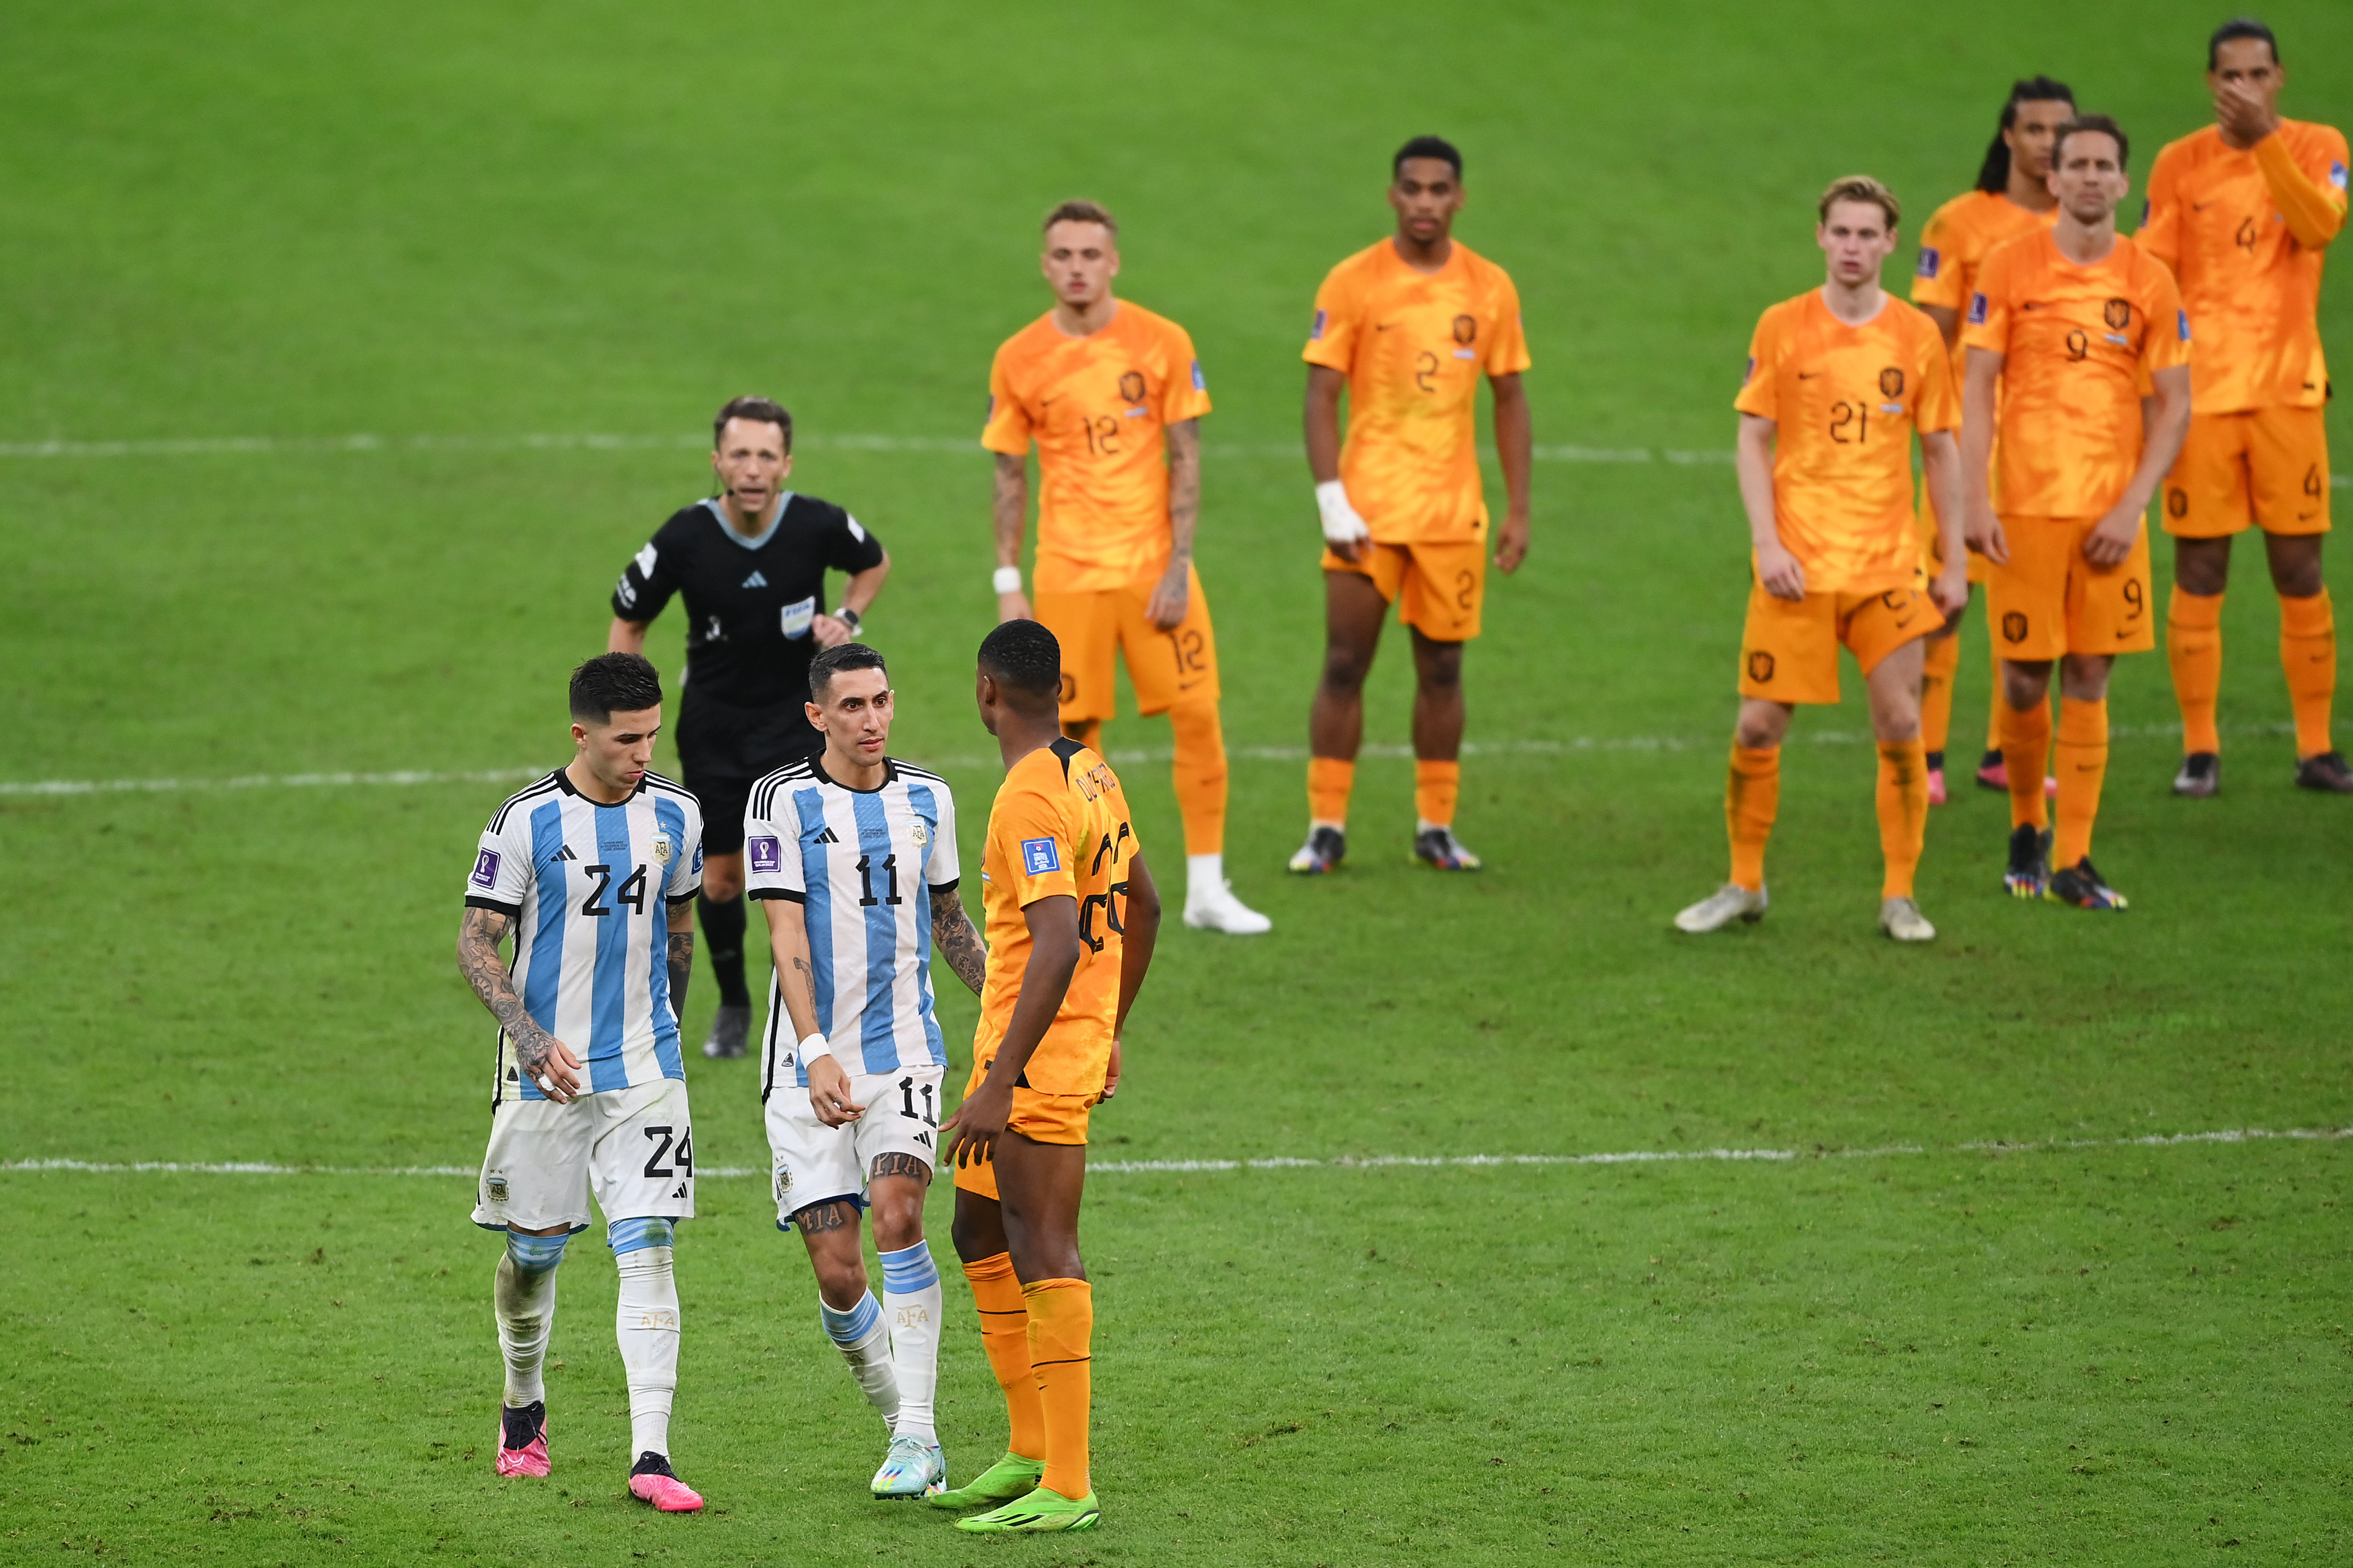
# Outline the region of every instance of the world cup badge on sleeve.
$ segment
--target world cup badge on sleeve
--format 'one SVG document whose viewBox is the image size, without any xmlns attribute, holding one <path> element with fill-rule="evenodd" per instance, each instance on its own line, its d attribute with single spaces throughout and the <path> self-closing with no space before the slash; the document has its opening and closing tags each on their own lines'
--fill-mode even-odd
<svg viewBox="0 0 2353 1568">
<path fill-rule="evenodd" d="M 501 860 L 499 852 L 485 848 L 479 852 L 476 865 L 470 879 L 474 884 L 485 889 L 494 888 L 497 881 Z"/>
</svg>

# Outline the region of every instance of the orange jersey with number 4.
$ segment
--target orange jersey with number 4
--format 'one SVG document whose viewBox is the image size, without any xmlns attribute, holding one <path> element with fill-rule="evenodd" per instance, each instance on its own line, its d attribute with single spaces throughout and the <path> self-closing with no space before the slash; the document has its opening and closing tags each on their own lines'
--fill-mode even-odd
<svg viewBox="0 0 2353 1568">
<path fill-rule="evenodd" d="M 2198 338 L 2192 353 L 2194 413 L 2217 415 L 2274 406 L 2318 407 L 2327 400 L 2328 380 L 2316 317 L 2327 245 L 2341 228 L 2347 208 L 2348 142 L 2333 127 L 2284 120 L 2278 130 L 2251 150 L 2232 150 L 2212 125 L 2166 146 L 2151 169 L 2145 218 L 2137 238 L 2174 273 Z"/>
<path fill-rule="evenodd" d="M 1189 336 L 1176 323 L 1123 300 L 1109 324 L 1087 337 L 1071 337 L 1057 327 L 1050 312 L 999 346 L 991 369 L 989 412 L 981 444 L 1000 455 L 1025 457 L 1035 440 L 1040 478 L 1035 587 L 1040 591 L 1073 593 L 1121 588 L 1165 572 L 1172 547 L 1166 428 L 1210 412 L 1206 383 Z"/>
<path fill-rule="evenodd" d="M 1029 1088 L 1050 1095 L 1096 1095 L 1103 1089 L 1116 1019 L 1130 865 L 1140 849 L 1119 780 L 1101 754 L 1066 737 L 1026 755 L 1010 768 L 992 805 L 983 855 L 983 902 L 989 958 L 976 1038 L 976 1061 L 992 1058 L 1009 1026 L 1032 946 L 1024 911 L 1032 902 L 1058 896 L 1076 900 L 1081 941 L 1079 961 L 1057 1016 L 1023 1070 Z"/>
<path fill-rule="evenodd" d="M 2153 373 L 2189 363 L 2189 323 L 2169 270 L 2132 238 L 2119 236 L 2107 258 L 2086 267 L 2068 260 L 2048 231 L 2021 236 L 1993 249 L 1980 272 L 1964 328 L 1964 344 L 2006 355 L 2000 383 L 1996 492 L 2004 516 L 2097 518 L 2113 505 L 2128 484 L 2145 446 L 2141 401 Z"/>
<path fill-rule="evenodd" d="M 1479 377 L 1515 374 L 1529 367 L 1517 292 L 1505 271 L 1454 240 L 1447 262 L 1435 274 L 1419 273 L 1398 256 L 1393 241 L 1385 239 L 1334 267 L 1319 289 L 1304 361 L 1345 374 L 1350 409 L 1339 471 L 1349 499 L 1378 543 L 1442 542 L 1479 538 L 1488 522 L 1476 453 L 1475 412 Z"/>
<path fill-rule="evenodd" d="M 1774 497 L 1778 537 L 1803 565 L 1809 593 L 1876 594 L 1910 586 L 1916 579 L 1920 557 L 1913 501 L 1912 435 L 1955 429 L 1960 413 L 1940 331 L 1926 313 L 1889 295 L 1872 321 L 1852 327 L 1832 315 L 1817 289 L 1766 310 L 1750 345 L 1748 371 L 1735 405 L 1743 414 L 1775 421 Z"/>
</svg>

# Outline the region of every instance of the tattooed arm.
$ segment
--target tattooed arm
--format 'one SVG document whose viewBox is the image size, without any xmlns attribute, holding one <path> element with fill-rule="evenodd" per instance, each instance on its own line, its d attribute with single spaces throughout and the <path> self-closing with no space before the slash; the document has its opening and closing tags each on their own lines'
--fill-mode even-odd
<svg viewBox="0 0 2353 1568">
<path fill-rule="evenodd" d="M 808 944 L 804 904 L 797 899 L 771 897 L 759 900 L 769 928 L 771 947 L 780 995 L 797 1043 L 819 1032 L 813 965 Z M 850 1079 L 844 1067 L 829 1054 L 800 1063 L 806 1072 L 812 1111 L 826 1126 L 839 1127 L 857 1121 L 864 1109 L 852 1101 Z"/>
<path fill-rule="evenodd" d="M 570 1100 L 580 1091 L 580 1059 L 561 1041 L 543 1029 L 528 1015 L 514 989 L 508 967 L 499 956 L 499 944 L 515 922 L 501 910 L 468 906 L 465 910 L 457 949 L 458 965 L 487 1009 L 497 1019 L 515 1048 L 518 1066 L 559 1104 Z"/>
<path fill-rule="evenodd" d="M 979 935 L 961 904 L 958 889 L 953 886 L 931 889 L 932 934 L 935 949 L 955 973 L 977 996 L 983 989 L 987 952 Z"/>
<path fill-rule="evenodd" d="M 684 1000 L 691 973 L 695 941 L 693 928 L 695 901 L 691 896 L 670 903 L 668 908 L 667 964 L 670 998 L 675 1018 L 682 1021 Z"/>
</svg>

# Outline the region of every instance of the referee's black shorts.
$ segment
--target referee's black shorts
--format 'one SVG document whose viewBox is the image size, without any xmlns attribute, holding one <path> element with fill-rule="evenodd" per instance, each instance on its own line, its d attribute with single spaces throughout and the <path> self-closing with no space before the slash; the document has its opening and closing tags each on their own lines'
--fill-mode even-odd
<svg viewBox="0 0 2353 1568">
<path fill-rule="evenodd" d="M 743 849 L 744 814 L 750 791 L 758 779 L 777 768 L 818 754 L 822 749 L 823 734 L 808 722 L 801 702 L 771 709 L 743 709 L 697 695 L 690 686 L 680 714 L 677 739 L 682 781 L 698 798 L 703 816 L 703 849 L 706 856 L 735 854 Z"/>
</svg>

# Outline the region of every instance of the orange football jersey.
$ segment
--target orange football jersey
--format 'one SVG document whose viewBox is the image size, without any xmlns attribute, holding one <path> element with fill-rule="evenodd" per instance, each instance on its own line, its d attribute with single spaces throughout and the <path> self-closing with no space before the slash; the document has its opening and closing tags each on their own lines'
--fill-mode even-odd
<svg viewBox="0 0 2353 1568">
<path fill-rule="evenodd" d="M 1911 294 L 1913 304 L 1950 309 L 1958 317 L 1966 311 L 1985 256 L 1999 243 L 2036 228 L 2052 226 L 2059 214 L 2056 206 L 2040 215 L 2019 205 L 2004 195 L 1972 191 L 1952 199 L 1936 210 L 1924 227 Z M 1957 331 L 1952 350 L 1952 369 L 1957 387 L 1965 374 L 1966 348 Z"/>
<path fill-rule="evenodd" d="M 1063 895 L 1078 901 L 1080 958 L 1057 1017 L 1023 1069 L 1029 1087 L 1047 1095 L 1096 1095 L 1103 1086 L 1116 1019 L 1130 864 L 1140 849 L 1121 784 L 1108 763 L 1095 751 L 1066 738 L 1023 756 L 1009 771 L 992 804 L 983 857 L 983 900 L 988 962 L 976 1039 L 976 1060 L 993 1056 L 1009 1024 L 1032 945 L 1023 910 L 1042 899 Z"/>
<path fill-rule="evenodd" d="M 2174 272 L 2198 338 L 2192 355 L 2194 412 L 2215 415 L 2273 406 L 2319 406 L 2327 398 L 2327 378 L 2316 315 L 2327 240 L 2342 224 L 2347 204 L 2348 147 L 2344 134 L 2328 126 L 2284 120 L 2278 131 L 2251 150 L 2232 150 L 2213 125 L 2167 145 L 2151 168 L 2144 221 L 2137 239 Z M 2293 231 L 2301 217 L 2320 244 L 2307 245 Z"/>
<path fill-rule="evenodd" d="M 1314 322 L 1303 359 L 1347 374 L 1349 410 L 1340 469 L 1349 500 L 1380 544 L 1478 539 L 1488 522 L 1476 453 L 1475 412 L 1479 378 L 1519 373 L 1529 367 L 1516 290 L 1505 271 L 1454 240 L 1447 263 L 1435 274 L 1419 273 L 1398 258 L 1393 241 L 1385 239 L 1335 266 L 1317 292 Z"/>
<path fill-rule="evenodd" d="M 2007 241 L 1989 253 L 1980 271 L 1964 327 L 1963 343 L 2006 355 L 2000 377 L 1996 489 L 2004 515 L 2068 518 L 2097 517 L 2114 504 L 2129 481 L 2145 446 L 2141 405 L 2152 373 L 2189 363 L 2190 328 L 2170 272 L 2134 239 L 2119 236 L 2107 258 L 2087 268 L 2068 260 L 2049 231 L 2036 231 Z"/>
<path fill-rule="evenodd" d="M 1205 381 L 1189 336 L 1177 323 L 1122 300 L 1109 324 L 1087 337 L 1071 337 L 1055 325 L 1050 311 L 999 346 L 991 369 L 989 412 L 981 444 L 998 454 L 1025 457 L 1035 440 L 1040 476 L 1035 589 L 1075 593 L 1124 587 L 1165 572 L 1172 547 L 1166 427 L 1211 411 Z"/>
<path fill-rule="evenodd" d="M 1761 316 L 1750 346 L 1748 370 L 1735 405 L 1741 413 L 1775 421 L 1774 497 L 1778 536 L 1804 566 L 1809 593 L 1882 594 L 1915 583 L 1921 560 L 1913 504 L 1912 436 L 1957 428 L 1960 409 L 1941 334 L 1930 317 L 1890 295 L 1872 322 L 1850 327 L 1831 313 L 1817 289 L 1771 307 Z"/>
</svg>

